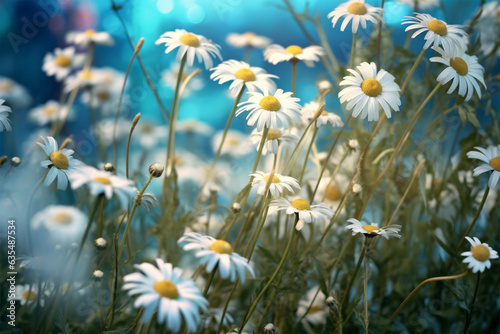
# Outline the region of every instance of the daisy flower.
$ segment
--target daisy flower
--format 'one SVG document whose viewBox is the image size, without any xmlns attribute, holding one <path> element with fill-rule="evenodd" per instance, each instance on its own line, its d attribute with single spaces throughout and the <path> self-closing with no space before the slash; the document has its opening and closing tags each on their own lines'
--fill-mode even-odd
<svg viewBox="0 0 500 334">
<path fill-rule="evenodd" d="M 299 46 L 295 45 L 291 45 L 285 48 L 282 46 L 277 44 L 273 44 L 268 47 L 264 50 L 264 56 L 265 60 L 275 65 L 281 62 L 286 61 L 294 62 L 303 61 L 309 67 L 314 66 L 314 62 L 320 61 L 319 57 L 324 55 L 324 49 L 320 46 L 311 46 L 303 48 Z"/>
<path fill-rule="evenodd" d="M 158 144 L 166 142 L 167 138 L 168 131 L 168 127 L 163 125 L 157 125 L 151 121 L 141 121 L 136 126 L 134 131 L 137 136 L 142 147 L 146 149 L 151 149 L 157 146 Z"/>
<path fill-rule="evenodd" d="M 253 47 L 257 48 L 262 49 L 266 47 L 271 44 L 271 39 L 264 36 L 257 35 L 252 32 L 246 32 L 242 34 L 233 33 L 229 34 L 226 38 L 226 43 L 234 47 L 240 48 L 249 47 Z"/>
<path fill-rule="evenodd" d="M 157 310 L 156 317 L 159 324 L 165 323 L 167 330 L 175 332 L 180 332 L 182 323 L 184 322 L 189 332 L 196 332 L 201 319 L 200 312 L 205 311 L 208 305 L 208 301 L 203 297 L 200 290 L 191 278 L 182 278 L 182 269 L 173 267 L 171 263 L 166 263 L 157 257 L 156 261 L 157 267 L 149 263 L 143 263 L 134 267 L 141 271 L 126 275 L 123 279 L 125 283 L 122 290 L 128 290 L 128 295 L 140 295 L 135 299 L 134 307 L 143 309 L 142 321 L 147 324 Z"/>
<path fill-rule="evenodd" d="M 498 252 L 494 250 L 486 243 L 482 243 L 477 237 L 471 238 L 467 236 L 466 239 L 471 245 L 470 251 L 464 252 L 460 254 L 466 257 L 463 261 L 463 263 L 467 263 L 469 269 L 472 269 L 473 273 L 482 272 L 487 268 L 490 269 L 491 265 L 490 259 L 498 259 Z"/>
<path fill-rule="evenodd" d="M 357 71 L 350 69 L 346 69 L 353 75 L 349 76 L 345 76 L 339 85 L 346 87 L 341 90 L 338 95 L 341 103 L 347 102 L 346 109 L 352 111 L 352 116 L 356 118 L 359 116 L 362 120 L 368 116 L 368 121 L 378 121 L 379 117 L 379 107 L 382 107 L 387 117 L 391 119 L 391 110 L 398 111 L 401 104 L 399 95 L 400 87 L 396 84 L 392 75 L 383 69 L 377 72 L 377 67 L 375 63 L 370 63 L 364 62 L 357 66 Z"/>
<path fill-rule="evenodd" d="M 367 237 L 381 236 L 387 239 L 390 237 L 394 237 L 399 238 L 402 236 L 399 233 L 401 229 L 401 225 L 393 225 L 387 226 L 380 228 L 375 225 L 364 224 L 356 219 L 352 218 L 346 221 L 351 224 L 345 228 L 352 230 L 352 235 L 355 235 L 359 233 L 363 234 Z"/>
<path fill-rule="evenodd" d="M 201 265 L 206 265 L 207 272 L 212 272 L 217 264 L 220 274 L 223 279 L 228 278 L 233 282 L 236 281 L 237 275 L 243 284 L 245 280 L 247 271 L 254 277 L 255 275 L 253 270 L 247 259 L 234 252 L 231 244 L 223 240 L 218 240 L 210 236 L 205 236 L 195 232 L 191 232 L 183 235 L 178 241 L 182 248 L 187 251 L 192 250 L 196 251 L 195 256 L 199 258 Z"/>
<path fill-rule="evenodd" d="M 42 167 L 50 169 L 43 184 L 48 187 L 57 177 L 57 189 L 64 190 L 67 188 L 68 178 L 72 176 L 78 169 L 78 165 L 82 163 L 72 157 L 74 151 L 70 149 L 65 149 L 59 150 L 59 145 L 53 137 L 49 136 L 46 138 L 41 137 L 43 141 L 43 144 L 39 142 L 37 144 L 42 148 L 49 158 L 48 160 L 44 160 L 40 164 Z"/>
<path fill-rule="evenodd" d="M 161 73 L 161 79 L 163 84 L 168 87 L 174 91 L 177 83 L 178 74 L 180 69 L 180 64 L 177 62 L 172 62 L 169 68 L 165 70 Z M 183 92 L 183 96 L 186 97 L 190 96 L 192 92 L 198 91 L 204 87 L 204 83 L 203 79 L 199 76 L 195 76 L 190 79 Z M 181 76 L 181 83 L 195 70 L 189 69 L 185 65 L 183 72 Z"/>
<path fill-rule="evenodd" d="M 462 28 L 460 25 L 449 25 L 442 21 L 435 18 L 428 14 L 423 14 L 415 13 L 416 17 L 410 16 L 405 17 L 402 24 L 410 24 L 404 31 L 416 30 L 410 38 L 414 38 L 424 32 L 426 32 L 424 37 L 425 43 L 422 49 L 427 49 L 431 46 L 436 47 L 442 46 L 445 51 L 450 52 L 461 52 L 467 48 L 468 40 L 468 35 Z"/>
<path fill-rule="evenodd" d="M 4 128 L 7 131 L 11 131 L 12 129 L 10 122 L 8 118 L 10 112 L 11 113 L 12 112 L 11 108 L 2 104 L 6 101 L 2 99 L 0 99 L 0 132 L 3 132 Z"/>
<path fill-rule="evenodd" d="M 294 190 L 300 190 L 300 186 L 295 178 L 286 176 L 279 174 L 274 174 L 269 187 L 269 191 L 273 197 L 279 197 L 283 196 L 285 189 L 294 194 Z M 253 176 L 252 187 L 257 186 L 257 195 L 264 195 L 264 191 L 266 190 L 266 186 L 269 181 L 270 174 L 261 171 L 257 171 L 249 176 Z"/>
<path fill-rule="evenodd" d="M 270 206 L 273 207 L 277 207 L 278 211 L 282 210 L 286 210 L 286 214 L 294 214 L 298 215 L 299 221 L 296 228 L 299 230 L 303 227 L 303 223 L 310 223 L 315 221 L 319 221 L 324 222 L 330 219 L 333 215 L 333 211 L 322 203 L 316 205 L 312 205 L 307 201 L 301 198 L 296 199 L 291 202 L 283 198 L 282 198 L 271 201 Z"/>
<path fill-rule="evenodd" d="M 76 241 L 81 237 L 85 229 L 87 222 L 87 216 L 82 212 L 73 206 L 51 205 L 35 214 L 31 220 L 31 223 L 35 229 L 43 228 L 49 231 L 54 240 L 59 243 L 66 243 Z"/>
<path fill-rule="evenodd" d="M 292 92 L 285 92 L 281 89 L 279 89 L 272 95 L 268 95 L 268 91 L 266 89 L 262 94 L 258 92 L 247 92 L 250 96 L 247 102 L 242 102 L 238 104 L 239 109 L 235 112 L 237 116 L 246 111 L 250 111 L 246 118 L 248 120 L 247 125 L 252 126 L 257 123 L 256 129 L 261 132 L 265 126 L 270 129 L 277 130 L 281 128 L 287 129 L 291 123 L 296 123 L 301 120 L 300 105 L 297 103 L 300 99 L 292 97 Z"/>
<path fill-rule="evenodd" d="M 11 107 L 18 108 L 25 107 L 31 104 L 32 99 L 26 88 L 21 85 L 13 80 L 9 78 L 0 76 L 0 99 L 5 100 Z"/>
<path fill-rule="evenodd" d="M 94 108 L 99 108 L 103 113 L 115 115 L 122 89 L 125 77 L 125 74 L 108 67 L 104 68 L 94 68 L 91 72 L 92 78 L 91 83 L 92 89 L 88 89 L 84 91 L 81 97 L 82 102 L 83 102 Z M 121 109 L 131 102 L 127 95 L 123 95 Z"/>
<path fill-rule="evenodd" d="M 44 307 L 45 301 L 45 297 L 48 297 L 46 293 L 39 298 L 39 293 L 37 284 L 25 284 L 23 285 L 16 285 L 15 290 L 15 295 L 14 299 L 19 300 L 21 305 L 31 304 L 32 303 L 36 303 L 38 298 L 40 299 L 40 306 Z"/>
<path fill-rule="evenodd" d="M 481 99 L 481 89 L 477 82 L 482 84 L 486 88 L 483 75 L 484 69 L 478 62 L 477 56 L 469 56 L 464 51 L 458 52 L 448 52 L 440 48 L 435 48 L 442 56 L 429 58 L 431 62 L 436 62 L 441 63 L 447 66 L 438 76 L 437 79 L 443 86 L 450 81 L 452 81 L 451 85 L 447 93 L 450 94 L 458 87 L 458 95 L 465 97 L 465 101 L 470 100 L 475 90 Z"/>
<path fill-rule="evenodd" d="M 236 130 L 227 130 L 226 137 L 223 146 L 221 150 L 221 154 L 226 154 L 235 157 L 239 157 L 248 154 L 252 148 L 248 140 L 248 135 Z M 215 153 L 218 150 L 223 136 L 224 131 L 218 131 L 212 138 L 212 148 Z"/>
<path fill-rule="evenodd" d="M 279 145 L 287 144 L 291 145 L 295 145 L 298 141 L 299 137 L 297 135 L 284 133 L 283 129 L 274 130 L 269 128 L 264 146 L 263 147 L 262 154 L 265 155 L 269 152 L 273 154 L 278 154 Z M 256 151 L 260 147 L 263 131 L 259 131 L 255 128 L 250 135 L 250 139 L 252 144 L 256 146 Z"/>
<path fill-rule="evenodd" d="M 102 77 L 100 77 L 98 72 L 93 69 L 89 70 L 83 70 L 76 73 L 72 75 L 68 76 L 64 82 L 64 91 L 68 93 L 77 88 L 87 88 L 94 87 L 102 83 Z"/>
<path fill-rule="evenodd" d="M 332 19 L 332 24 L 333 28 L 341 17 L 345 16 L 341 26 L 341 31 L 344 31 L 348 23 L 352 21 L 352 33 L 356 35 L 360 24 L 364 30 L 367 26 L 367 20 L 375 24 L 383 18 L 381 16 L 384 11 L 382 8 L 374 7 L 362 1 L 354 0 L 349 1 L 339 5 L 336 9 L 329 13 L 327 17 Z"/>
<path fill-rule="evenodd" d="M 177 30 L 164 33 L 160 37 L 155 43 L 158 45 L 164 43 L 167 47 L 164 53 L 168 53 L 179 47 L 176 58 L 179 62 L 186 54 L 187 65 L 192 67 L 195 55 L 200 63 L 204 62 L 207 70 L 213 66 L 212 57 L 218 57 L 221 61 L 222 58 L 219 50 L 220 46 L 210 41 L 203 36 L 194 34 L 182 29 L 175 29 Z"/>
<path fill-rule="evenodd" d="M 48 100 L 45 104 L 37 106 L 31 110 L 28 115 L 29 120 L 35 124 L 41 126 L 46 125 L 55 121 L 59 120 L 59 115 L 63 113 L 66 114 L 68 113 L 66 111 L 60 112 L 61 109 L 66 108 L 58 102 L 54 100 Z"/>
<path fill-rule="evenodd" d="M 299 300 L 296 315 L 299 319 L 303 317 L 302 323 L 304 326 L 306 322 L 310 323 L 314 325 L 325 324 L 327 320 L 329 312 L 327 305 L 325 301 L 326 297 L 322 291 L 317 286 L 308 290 L 306 294 Z"/>
<path fill-rule="evenodd" d="M 482 161 L 486 163 L 475 168 L 473 172 L 473 176 L 476 176 L 486 172 L 492 171 L 489 179 L 488 186 L 493 189 L 497 184 L 500 177 L 500 145 L 496 146 L 491 146 L 485 149 L 480 147 L 475 147 L 476 151 L 471 151 L 467 153 L 467 157 L 471 159 L 477 159 Z"/>
<path fill-rule="evenodd" d="M 330 183 L 330 176 L 325 174 L 325 176 L 321 179 L 316 197 L 317 198 L 325 202 L 325 205 L 335 210 L 340 204 L 341 200 L 345 193 L 348 189 L 349 183 L 349 179 L 345 175 L 341 173 L 337 173 L 334 178 Z M 310 185 L 314 190 L 315 182 Z"/>
<path fill-rule="evenodd" d="M 208 124 L 204 122 L 194 119 L 184 119 L 186 120 L 181 120 L 177 122 L 175 128 L 176 132 L 188 134 L 193 134 L 195 133 L 206 136 L 210 136 L 213 132 L 213 128 Z"/>
<path fill-rule="evenodd" d="M 320 127 L 329 123 L 330 123 L 332 127 L 342 127 L 343 123 L 340 117 L 336 114 L 325 111 L 323 111 L 318 117 L 314 123 L 316 127 Z M 309 124 L 313 118 L 320 107 L 319 102 L 313 101 L 312 102 L 305 104 L 302 110 L 302 118 L 305 124 Z"/>
<path fill-rule="evenodd" d="M 278 79 L 278 77 L 267 73 L 264 69 L 257 67 L 252 67 L 246 62 L 234 60 L 227 60 L 217 66 L 217 67 L 210 69 L 215 72 L 211 74 L 210 78 L 215 81 L 219 81 L 219 85 L 232 80 L 232 82 L 229 88 L 233 97 L 237 95 L 244 85 L 249 91 L 273 91 L 276 89 L 276 85 L 272 80 L 272 78 Z"/>
<path fill-rule="evenodd" d="M 100 45 L 113 46 L 114 44 L 114 40 L 110 34 L 106 32 L 97 32 L 93 29 L 89 29 L 84 31 L 71 31 L 66 34 L 66 42 L 68 43 L 77 45 L 81 47 L 86 47 L 92 43 Z"/>
<path fill-rule="evenodd" d="M 126 179 L 124 179 L 112 174 L 111 172 L 98 170 L 90 166 L 85 166 L 80 168 L 80 173 L 74 173 L 70 176 L 71 186 L 73 189 L 77 189 L 85 184 L 89 187 L 92 196 L 96 196 L 102 194 L 109 200 L 115 194 L 118 198 L 122 207 L 126 207 L 131 199 L 136 197 L 137 188 L 133 185 L 133 181 Z"/>
<path fill-rule="evenodd" d="M 45 71 L 48 76 L 55 76 L 56 81 L 60 81 L 67 77 L 73 69 L 83 66 L 85 59 L 85 55 L 81 54 L 75 54 L 75 47 L 68 47 L 63 49 L 59 48 L 55 48 L 54 53 L 47 53 L 44 58 L 42 69 Z"/>
<path fill-rule="evenodd" d="M 440 0 L 397 0 L 398 3 L 400 3 L 408 5 L 411 9 L 415 9 L 418 5 L 418 9 L 426 10 L 434 8 L 440 6 L 441 2 Z"/>
</svg>

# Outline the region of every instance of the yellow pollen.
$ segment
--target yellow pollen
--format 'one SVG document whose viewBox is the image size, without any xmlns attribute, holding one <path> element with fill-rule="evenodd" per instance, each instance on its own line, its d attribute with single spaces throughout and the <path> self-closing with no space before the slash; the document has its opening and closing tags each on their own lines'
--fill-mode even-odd
<svg viewBox="0 0 500 334">
<path fill-rule="evenodd" d="M 168 280 L 157 281 L 153 286 L 154 290 L 160 295 L 163 297 L 171 299 L 177 299 L 179 296 L 178 291 L 175 284 L 172 282 Z"/>
<path fill-rule="evenodd" d="M 498 157 L 494 157 L 496 158 L 491 159 L 489 163 L 491 167 L 495 169 L 495 170 L 500 172 L 500 156 Z"/>
<path fill-rule="evenodd" d="M 226 254 L 231 255 L 233 251 L 231 244 L 226 241 L 222 240 L 216 240 L 210 244 L 209 248 L 214 251 L 221 254 Z"/>
<path fill-rule="evenodd" d="M 252 40 L 256 38 L 256 34 L 252 32 L 247 32 L 243 34 L 244 37 L 249 40 Z"/>
<path fill-rule="evenodd" d="M 457 57 L 450 59 L 450 65 L 459 75 L 463 76 L 467 74 L 468 72 L 468 66 L 466 62 L 461 58 Z"/>
<path fill-rule="evenodd" d="M 275 130 L 269 129 L 268 132 L 267 136 L 267 140 L 272 140 L 280 138 L 282 135 L 282 134 L 279 130 Z"/>
<path fill-rule="evenodd" d="M 295 199 L 291 204 L 291 206 L 298 210 L 310 210 L 311 208 L 309 202 L 303 199 Z"/>
<path fill-rule="evenodd" d="M 180 37 L 179 41 L 186 45 L 193 47 L 199 47 L 200 43 L 199 39 L 193 34 L 189 33 Z"/>
<path fill-rule="evenodd" d="M 381 230 L 377 227 L 372 225 L 364 225 L 362 228 L 369 233 L 373 232 L 374 231 Z"/>
<path fill-rule="evenodd" d="M 281 105 L 278 99 L 273 96 L 267 96 L 263 98 L 262 98 L 259 103 L 260 107 L 268 111 L 278 111 L 281 107 Z"/>
<path fill-rule="evenodd" d="M 63 212 L 59 212 L 52 217 L 52 221 L 55 223 L 63 225 L 66 225 L 70 223 L 71 221 L 71 216 L 69 213 Z"/>
<path fill-rule="evenodd" d="M 68 169 L 69 165 L 69 163 L 68 159 L 62 152 L 58 151 L 56 152 L 52 152 L 49 156 L 49 158 L 52 163 L 56 168 L 61 169 Z"/>
<path fill-rule="evenodd" d="M 235 74 L 236 78 L 240 79 L 246 82 L 251 81 L 255 81 L 256 78 L 254 72 L 249 69 L 245 68 L 240 68 Z"/>
<path fill-rule="evenodd" d="M 367 79 L 366 79 L 362 82 L 361 87 L 362 91 L 367 95 L 371 97 L 376 97 L 381 94 L 382 90 L 382 86 L 378 80 L 373 78 L 369 78 Z"/>
<path fill-rule="evenodd" d="M 71 58 L 64 56 L 60 55 L 54 58 L 56 59 L 54 60 L 57 66 L 62 67 L 67 67 L 71 65 Z"/>
<path fill-rule="evenodd" d="M 435 19 L 433 19 L 427 23 L 427 27 L 432 31 L 438 35 L 442 36 L 446 36 L 447 34 L 447 29 L 446 24 L 442 21 Z"/>
<path fill-rule="evenodd" d="M 81 78 L 85 80 L 90 80 L 92 78 L 92 74 L 89 70 L 85 70 L 81 72 Z"/>
<path fill-rule="evenodd" d="M 308 313 L 309 314 L 315 313 L 320 311 L 324 309 L 323 308 L 319 306 L 313 305 L 312 305 L 309 310 Z"/>
<path fill-rule="evenodd" d="M 282 181 L 275 175 L 274 174 L 271 182 L 272 183 L 278 183 Z M 269 180 L 269 175 L 267 175 L 263 177 L 263 180 L 267 183 Z"/>
<path fill-rule="evenodd" d="M 8 92 L 9 91 L 13 88 L 13 84 L 10 82 L 6 80 L 2 80 L 4 81 L 0 81 L 0 91 L 4 91 Z"/>
<path fill-rule="evenodd" d="M 347 11 L 352 14 L 357 15 L 365 15 L 367 12 L 367 10 L 363 3 L 356 2 L 351 4 L 347 7 Z"/>
<path fill-rule="evenodd" d="M 49 107 L 45 107 L 43 110 L 44 115 L 49 116 L 51 116 L 57 113 L 57 108 L 56 108 L 52 106 L 47 106 Z"/>
<path fill-rule="evenodd" d="M 89 37 L 90 37 L 96 34 L 96 31 L 93 29 L 89 29 L 85 31 L 84 34 Z"/>
<path fill-rule="evenodd" d="M 477 260 L 483 262 L 489 259 L 490 255 L 490 251 L 489 251 L 488 247 L 482 244 L 480 244 L 471 248 L 472 256 Z"/>
<path fill-rule="evenodd" d="M 289 45 L 285 50 L 286 53 L 291 54 L 295 56 L 301 54 L 302 54 L 303 51 L 302 48 L 296 45 Z"/>
<path fill-rule="evenodd" d="M 104 177 L 94 177 L 93 180 L 94 181 L 98 182 L 102 184 L 109 185 L 111 184 L 111 182 L 108 178 Z"/>
<path fill-rule="evenodd" d="M 326 189 L 325 194 L 325 196 L 328 200 L 333 201 L 337 201 L 341 199 L 342 195 L 342 193 L 338 187 L 334 184 L 330 184 Z"/>
<path fill-rule="evenodd" d="M 36 300 L 37 296 L 37 294 L 33 291 L 32 291 L 27 290 L 22 293 L 22 298 L 29 301 L 33 301 Z"/>
<path fill-rule="evenodd" d="M 97 94 L 98 99 L 102 101 L 106 101 L 110 99 L 110 93 L 107 91 L 99 91 Z"/>
</svg>

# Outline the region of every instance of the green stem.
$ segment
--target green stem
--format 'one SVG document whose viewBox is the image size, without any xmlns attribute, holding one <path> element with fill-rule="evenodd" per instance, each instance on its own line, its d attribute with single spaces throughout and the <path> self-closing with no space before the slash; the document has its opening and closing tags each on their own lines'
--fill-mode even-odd
<svg viewBox="0 0 500 334">
<path fill-rule="evenodd" d="M 255 172 L 257 169 L 262 153 L 263 148 L 265 143 L 266 142 L 269 129 L 268 130 L 267 126 L 264 126 L 264 127 L 260 144 L 258 150 L 256 158 L 252 169 L 252 173 L 256 173 Z M 253 177 L 252 176 L 250 182 L 251 183 L 253 179 Z"/>
<path fill-rule="evenodd" d="M 313 132 L 312 139 L 311 137 L 310 143 L 306 152 L 305 159 L 302 168 L 301 173 L 299 179 L 299 184 L 303 183 L 302 182 L 309 156 L 311 149 L 313 145 L 318 131 L 318 127 L 316 126 L 315 125 Z"/>
<path fill-rule="evenodd" d="M 409 82 L 410 79 L 414 73 L 416 69 L 420 63 L 427 49 L 422 49 L 422 50 L 417 58 L 410 71 L 406 78 L 401 87 L 400 95 L 402 95 Z"/>
<path fill-rule="evenodd" d="M 212 282 L 216 272 L 218 268 L 219 263 L 217 263 L 213 269 L 208 280 L 207 280 L 203 293 L 203 295 L 206 299 L 208 292 L 208 291 Z"/>
<path fill-rule="evenodd" d="M 348 148 L 343 154 L 343 155 L 341 158 L 341 159 L 333 172 L 330 177 L 328 183 L 327 183 L 325 188 L 329 188 L 328 187 L 333 181 L 340 168 L 340 167 L 346 158 L 350 151 Z M 325 200 L 327 192 L 325 190 L 324 192 L 320 202 L 322 202 Z M 313 200 L 313 198 L 311 198 L 311 203 Z"/>
<path fill-rule="evenodd" d="M 354 64 L 355 48 L 357 36 L 357 33 L 354 33 L 353 35 L 352 42 L 351 53 L 349 65 L 349 68 L 352 69 Z"/>
<path fill-rule="evenodd" d="M 104 197 L 104 195 L 100 195 L 95 199 L 94 204 L 91 213 L 88 220 L 86 228 L 84 232 L 84 234 L 80 243 L 75 262 L 75 264 L 77 263 L 82 251 L 89 233 L 91 226 L 97 212 L 100 196 Z"/>
<path fill-rule="evenodd" d="M 476 298 L 478 293 L 479 286 L 480 284 L 481 272 L 478 272 L 477 277 L 476 285 L 473 297 L 468 315 L 466 321 L 463 334 L 467 334 L 470 324 L 472 317 L 474 307 Z"/>
<path fill-rule="evenodd" d="M 353 273 L 346 289 L 341 302 L 340 307 L 342 307 L 345 301 L 348 299 L 349 293 L 355 278 L 365 255 L 366 249 L 366 238 L 357 263 Z M 369 237 L 364 237 L 367 238 Z"/>
<path fill-rule="evenodd" d="M 291 87 L 292 97 L 295 96 L 296 84 L 296 79 L 297 65 L 298 61 L 293 59 L 290 61 L 292 69 L 291 70 Z"/>
<path fill-rule="evenodd" d="M 366 240 L 365 241 L 365 248 L 364 269 L 364 280 L 363 284 L 364 298 L 364 322 L 365 334 L 368 334 L 369 323 L 368 302 L 368 291 L 367 286 L 368 276 L 369 258 L 367 254 L 368 252 L 368 247 L 366 244 L 370 241 Z"/>
</svg>

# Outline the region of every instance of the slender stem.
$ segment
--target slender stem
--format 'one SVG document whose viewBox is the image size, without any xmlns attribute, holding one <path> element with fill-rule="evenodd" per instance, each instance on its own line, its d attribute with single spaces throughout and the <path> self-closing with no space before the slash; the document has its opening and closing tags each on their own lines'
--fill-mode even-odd
<svg viewBox="0 0 500 334">
<path fill-rule="evenodd" d="M 102 196 L 101 204 L 100 209 L 99 219 L 98 228 L 98 236 L 102 238 L 102 234 L 104 222 L 104 210 L 106 197 L 104 196 Z"/>
<path fill-rule="evenodd" d="M 126 177 L 128 180 L 129 176 L 129 157 L 131 140 L 133 132 L 141 116 L 141 113 L 139 113 L 135 116 L 130 129 L 128 138 L 127 142 L 126 153 Z"/>
<path fill-rule="evenodd" d="M 212 282 L 216 272 L 218 268 L 219 263 L 217 263 L 213 269 L 208 280 L 207 281 L 203 292 L 203 296 L 206 297 L 207 297 L 208 291 Z"/>
<path fill-rule="evenodd" d="M 349 68 L 352 69 L 354 64 L 355 48 L 357 36 L 357 33 L 354 33 L 353 35 L 352 42 L 351 53 L 350 57 Z"/>
<path fill-rule="evenodd" d="M 378 25 L 378 31 L 377 50 L 377 68 L 380 68 L 381 64 L 381 54 L 382 34 L 382 27 L 383 19 L 382 21 L 384 11 L 382 11 L 381 18 Z M 383 0 L 382 0 L 380 8 L 382 8 L 383 9 L 385 1 Z"/>
<path fill-rule="evenodd" d="M 327 184 L 326 183 L 326 188 L 328 188 L 333 181 L 340 168 L 340 167 L 350 152 L 350 150 L 345 150 L 345 151 L 342 156 L 341 159 L 335 169 L 331 175 Z M 320 202 L 322 202 L 325 200 L 327 192 L 325 190 L 321 199 Z M 313 198 L 311 198 L 311 201 L 313 201 Z"/>
<path fill-rule="evenodd" d="M 480 284 L 481 272 L 478 272 L 477 275 L 476 285 L 473 297 L 468 315 L 466 321 L 463 334 L 467 334 L 470 324 L 472 317 L 474 307 L 476 298 L 478 293 L 479 286 Z"/>
<path fill-rule="evenodd" d="M 366 240 L 365 239 L 365 248 L 364 269 L 364 278 L 363 282 L 364 300 L 364 324 L 365 334 L 368 334 L 369 323 L 368 302 L 368 291 L 367 286 L 368 276 L 369 258 L 367 252 L 368 254 L 368 246 L 366 246 L 366 244 L 370 241 Z"/>
<path fill-rule="evenodd" d="M 355 278 L 365 255 L 366 245 L 366 239 L 362 249 L 353 273 L 346 289 L 343 296 L 340 306 L 342 307 L 345 301 L 348 299 L 349 293 Z M 367 238 L 369 237 L 364 237 Z"/>
<path fill-rule="evenodd" d="M 314 144 L 317 133 L 319 128 L 316 126 L 314 126 L 312 138 L 311 137 L 310 143 L 307 150 L 299 179 L 299 184 L 303 183 L 302 182 L 309 156 L 311 149 Z"/>
<path fill-rule="evenodd" d="M 290 61 L 291 65 L 291 88 L 292 96 L 295 96 L 296 84 L 296 79 L 297 65 L 298 61 L 293 59 Z"/>
<path fill-rule="evenodd" d="M 239 282 L 239 278 L 237 278 L 233 285 L 233 286 L 226 300 L 221 317 L 218 328 L 216 333 L 221 333 L 225 316 L 229 303 L 231 300 L 235 290 Z"/>
<path fill-rule="evenodd" d="M 457 275 L 449 276 L 443 276 L 430 278 L 423 281 L 411 292 L 401 304 L 391 317 L 390 319 L 385 326 L 381 334 L 385 333 L 385 332 L 394 319 L 398 313 L 411 298 L 419 289 L 427 283 L 437 281 L 452 280 L 456 279 L 461 278 L 467 275 L 469 271 L 468 270 L 463 273 Z"/>
<path fill-rule="evenodd" d="M 251 246 L 250 250 L 248 254 L 246 254 L 246 248 L 245 251 L 245 255 L 243 256 L 247 257 L 247 258 L 249 262 L 252 256 L 257 242 L 263 227 L 266 220 L 269 209 L 269 205 L 270 195 L 268 195 L 268 199 L 263 201 L 263 207 L 261 210 L 261 215 L 258 225 L 257 223 L 258 228 L 255 236 L 251 245 Z M 249 245 L 251 243 L 250 242 L 251 238 L 249 241 Z"/>
<path fill-rule="evenodd" d="M 414 63 L 401 87 L 400 95 L 402 95 L 409 82 L 410 78 L 411 78 L 422 59 L 427 49 L 422 49 L 422 50 Z"/>
<path fill-rule="evenodd" d="M 252 169 L 252 173 L 256 173 L 255 172 L 257 169 L 262 153 L 263 148 L 266 141 L 269 129 L 268 130 L 267 126 L 264 126 L 264 127 L 260 144 L 258 150 L 256 158 Z M 253 179 L 253 177 L 251 177 L 250 184 Z"/>
<path fill-rule="evenodd" d="M 92 223 L 97 212 L 100 196 L 104 196 L 103 195 L 99 195 L 99 196 L 95 198 L 94 204 L 90 215 L 87 224 L 84 234 L 80 243 L 75 262 L 75 266 L 77 263 L 82 251 L 89 233 Z"/>
</svg>

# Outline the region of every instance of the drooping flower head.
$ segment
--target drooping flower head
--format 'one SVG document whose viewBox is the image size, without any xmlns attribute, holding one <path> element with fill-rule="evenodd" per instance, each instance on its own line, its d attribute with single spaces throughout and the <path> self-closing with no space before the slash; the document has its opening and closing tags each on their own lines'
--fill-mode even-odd
<svg viewBox="0 0 500 334">
<path fill-rule="evenodd" d="M 488 186 L 493 189 L 495 188 L 500 178 L 500 145 L 496 146 L 491 146 L 486 149 L 481 147 L 475 147 L 476 151 L 471 151 L 467 153 L 467 157 L 471 159 L 477 159 L 482 161 L 486 163 L 475 168 L 473 172 L 473 176 L 476 176 L 491 171 L 490 177 L 488 182 Z"/>
<path fill-rule="evenodd" d="M 361 222 L 354 218 L 351 218 L 346 221 L 351 224 L 347 226 L 346 225 L 346 229 L 352 230 L 352 235 L 355 235 L 359 233 L 363 234 L 367 237 L 381 236 L 389 240 L 389 237 L 393 237 L 400 238 L 401 236 L 399 233 L 401 229 L 401 225 L 391 225 L 380 228 L 373 224 L 365 224 Z"/>
<path fill-rule="evenodd" d="M 341 90 L 338 95 L 341 103 L 347 102 L 346 109 L 352 111 L 352 116 L 364 119 L 368 116 L 368 121 L 377 121 L 379 118 L 379 107 L 382 107 L 387 117 L 391 119 L 391 110 L 398 111 L 401 104 L 399 95 L 400 87 L 395 82 L 394 76 L 382 69 L 379 72 L 375 63 L 369 63 L 364 62 L 357 66 L 357 71 L 350 69 L 346 69 L 353 75 L 349 76 L 345 76 L 339 85 L 346 87 Z"/>
<path fill-rule="evenodd" d="M 296 227 L 297 230 L 299 230 L 303 227 L 303 223 L 322 222 L 329 220 L 333 215 L 333 211 L 322 203 L 314 205 L 311 205 L 307 200 L 300 198 L 295 199 L 291 202 L 284 198 L 282 198 L 271 201 L 270 206 L 276 206 L 278 211 L 281 210 L 286 210 L 286 214 L 292 215 L 293 214 L 298 215 L 299 222 Z"/>
<path fill-rule="evenodd" d="M 367 20 L 375 24 L 381 19 L 381 14 L 384 12 L 382 8 L 374 7 L 362 1 L 356 0 L 351 0 L 342 4 L 341 4 L 333 11 L 329 13 L 327 17 L 332 19 L 332 26 L 334 27 L 340 18 L 345 17 L 342 23 L 340 31 L 344 31 L 348 23 L 352 21 L 352 33 L 355 34 L 358 30 L 360 25 L 365 30 L 367 26 Z"/>
<path fill-rule="evenodd" d="M 279 197 L 283 196 L 284 191 L 287 190 L 291 193 L 294 193 L 295 190 L 300 190 L 300 186 L 295 178 L 278 174 L 273 174 L 268 191 L 271 195 L 275 197 Z M 252 187 L 257 187 L 257 194 L 264 195 L 266 188 L 267 183 L 269 182 L 270 174 L 261 171 L 257 171 L 249 175 L 253 177 Z"/>
<path fill-rule="evenodd" d="M 194 34 L 182 29 L 177 29 L 174 31 L 166 32 L 154 43 L 158 45 L 164 43 L 166 47 L 165 53 L 168 53 L 179 47 L 176 58 L 179 62 L 186 54 L 188 66 L 192 66 L 194 61 L 195 55 L 199 63 L 204 63 L 207 70 L 213 66 L 213 62 L 212 58 L 218 57 L 221 61 L 222 58 L 219 50 L 220 46 L 210 41 L 203 36 Z"/>
<path fill-rule="evenodd" d="M 311 46 L 303 48 L 299 46 L 295 45 L 291 45 L 286 48 L 282 46 L 277 44 L 273 44 L 268 47 L 264 50 L 264 58 L 269 62 L 275 65 L 281 62 L 286 61 L 295 62 L 302 61 L 309 67 L 314 66 L 314 62 L 319 61 L 324 52 L 323 48 L 319 46 Z"/>
<path fill-rule="evenodd" d="M 490 269 L 491 265 L 490 259 L 498 259 L 498 252 L 494 250 L 486 243 L 482 243 L 477 237 L 471 238 L 467 236 L 466 239 L 470 243 L 471 247 L 469 251 L 461 253 L 461 255 L 466 257 L 462 262 L 468 264 L 468 268 L 473 270 L 473 273 L 482 272 L 487 268 Z"/>
<path fill-rule="evenodd" d="M 93 29 L 89 29 L 84 31 L 71 31 L 67 33 L 66 38 L 66 42 L 71 44 L 75 44 L 82 47 L 86 47 L 92 43 L 100 45 L 110 46 L 114 46 L 114 40 L 110 34 L 106 32 L 98 32 Z"/>
</svg>

